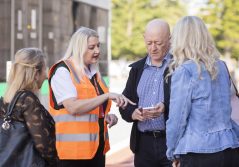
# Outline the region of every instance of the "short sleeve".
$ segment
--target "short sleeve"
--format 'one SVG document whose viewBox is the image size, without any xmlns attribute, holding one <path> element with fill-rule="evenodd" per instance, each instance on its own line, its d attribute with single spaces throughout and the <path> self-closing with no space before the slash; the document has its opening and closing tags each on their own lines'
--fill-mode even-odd
<svg viewBox="0 0 239 167">
<path fill-rule="evenodd" d="M 55 97 L 58 104 L 59 105 L 61 105 L 64 100 L 74 97 L 77 97 L 77 92 L 75 87 L 73 83 L 71 78 L 70 73 L 65 67 L 61 67 L 57 69 L 55 73 L 52 77 L 51 82 L 51 87 L 53 91 Z"/>
</svg>

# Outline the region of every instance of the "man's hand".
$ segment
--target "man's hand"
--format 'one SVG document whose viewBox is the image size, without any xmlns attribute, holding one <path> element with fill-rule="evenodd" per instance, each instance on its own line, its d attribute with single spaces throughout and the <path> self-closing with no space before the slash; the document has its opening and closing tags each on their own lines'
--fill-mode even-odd
<svg viewBox="0 0 239 167">
<path fill-rule="evenodd" d="M 142 115 L 146 121 L 147 118 L 148 119 L 153 119 L 158 117 L 165 111 L 165 107 L 163 103 L 160 103 L 156 105 L 155 106 L 153 109 L 143 109 L 142 111 Z"/>
<path fill-rule="evenodd" d="M 143 121 L 144 119 L 143 115 L 142 114 L 142 108 L 140 107 L 138 108 L 136 108 L 133 113 L 132 115 L 132 119 L 134 120 Z"/>
</svg>

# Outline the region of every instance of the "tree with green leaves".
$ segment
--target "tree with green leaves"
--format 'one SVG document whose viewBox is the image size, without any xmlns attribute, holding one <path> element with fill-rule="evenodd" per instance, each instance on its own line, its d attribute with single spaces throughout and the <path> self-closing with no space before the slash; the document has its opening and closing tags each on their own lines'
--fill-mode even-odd
<svg viewBox="0 0 239 167">
<path fill-rule="evenodd" d="M 239 59 L 239 1 L 237 0 L 209 0 L 204 8 L 202 8 L 201 12 L 202 17 L 204 20 L 208 25 L 209 29 L 213 36 L 215 40 L 217 46 L 220 51 L 224 56 L 229 58 L 230 57 L 234 58 Z"/>
<path fill-rule="evenodd" d="M 112 24 L 111 28 L 112 50 L 112 58 L 115 59 L 124 58 L 130 60 L 136 59 L 145 56 L 146 51 L 143 39 L 143 35 L 144 29 L 148 21 L 155 18 L 161 18 L 166 20 L 171 25 L 175 24 L 178 19 L 186 13 L 184 8 L 180 1 L 170 0 L 112 0 Z"/>
</svg>

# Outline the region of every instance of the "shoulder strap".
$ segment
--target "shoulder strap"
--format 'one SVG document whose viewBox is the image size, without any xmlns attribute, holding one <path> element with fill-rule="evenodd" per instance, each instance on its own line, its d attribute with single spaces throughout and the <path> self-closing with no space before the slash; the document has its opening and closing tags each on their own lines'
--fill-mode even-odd
<svg viewBox="0 0 239 167">
<path fill-rule="evenodd" d="M 25 91 L 18 91 L 14 97 L 13 98 L 9 105 L 6 113 L 5 116 L 8 117 L 12 114 L 12 111 L 16 103 L 19 98 L 24 92 Z"/>
<path fill-rule="evenodd" d="M 236 92 L 236 95 L 239 99 L 239 94 L 236 86 L 232 79 L 229 71 L 227 66 L 225 62 L 223 60 L 224 65 L 225 64 L 227 71 L 229 75 L 230 80 L 233 85 L 234 88 Z"/>
<path fill-rule="evenodd" d="M 48 80 L 50 84 L 51 82 L 52 76 L 53 76 L 58 68 L 62 67 L 66 68 L 70 73 L 70 70 L 67 65 L 66 65 L 64 61 L 62 61 L 58 62 L 56 65 L 52 65 L 56 67 L 52 70 L 51 76 L 48 77 Z"/>
</svg>

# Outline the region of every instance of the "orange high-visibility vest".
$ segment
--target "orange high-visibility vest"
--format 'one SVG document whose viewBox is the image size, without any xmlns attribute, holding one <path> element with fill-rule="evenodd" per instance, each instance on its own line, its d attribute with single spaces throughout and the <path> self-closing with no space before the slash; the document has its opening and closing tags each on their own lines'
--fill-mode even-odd
<svg viewBox="0 0 239 167">
<path fill-rule="evenodd" d="M 73 160 L 82 159 L 92 159 L 97 151 L 99 144 L 99 126 L 98 122 L 99 118 L 99 107 L 98 107 L 91 111 L 84 114 L 80 114 L 72 115 L 64 108 L 60 109 L 55 109 L 54 107 L 53 94 L 52 89 L 49 83 L 49 101 L 49 111 L 53 117 L 55 121 L 56 131 L 56 146 L 59 158 L 62 159 L 75 159 Z M 84 76 L 80 81 L 75 71 L 73 64 L 68 60 L 63 61 L 67 66 L 69 68 L 72 81 L 76 88 L 77 92 L 77 99 L 87 99 L 96 97 L 97 93 L 94 86 L 91 83 L 88 77 Z M 104 137 L 105 141 L 104 154 L 110 149 L 109 142 L 108 132 L 106 123 L 104 120 Z M 97 81 L 104 92 L 108 92 L 108 89 L 104 83 L 97 74 Z M 60 62 L 59 62 L 52 66 L 49 72 L 49 79 L 51 78 L 55 69 Z M 105 115 L 109 112 L 111 105 L 111 101 L 109 100 L 106 108 Z"/>
</svg>

